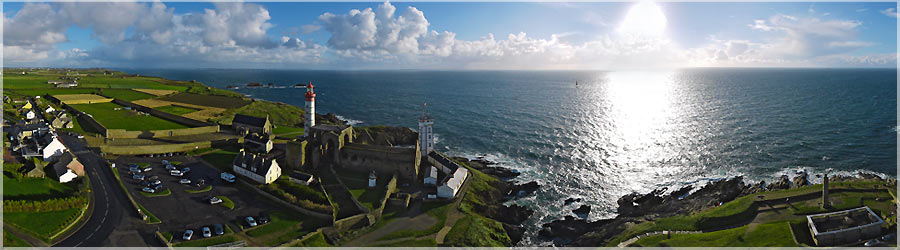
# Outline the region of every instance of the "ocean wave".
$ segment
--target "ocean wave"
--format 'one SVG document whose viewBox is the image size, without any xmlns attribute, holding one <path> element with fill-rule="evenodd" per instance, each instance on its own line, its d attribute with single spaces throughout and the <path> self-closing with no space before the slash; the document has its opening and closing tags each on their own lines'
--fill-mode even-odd
<svg viewBox="0 0 900 250">
<path fill-rule="evenodd" d="M 341 115 L 336 115 L 337 118 L 341 120 L 345 121 L 350 125 L 354 126 L 359 124 L 363 124 L 364 122 L 360 120 L 356 120 L 347 118 Z"/>
</svg>

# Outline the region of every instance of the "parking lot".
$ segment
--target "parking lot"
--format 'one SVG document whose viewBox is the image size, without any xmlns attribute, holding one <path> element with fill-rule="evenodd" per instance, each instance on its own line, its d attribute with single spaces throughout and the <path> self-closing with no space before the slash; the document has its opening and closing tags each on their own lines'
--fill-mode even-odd
<svg viewBox="0 0 900 250">
<path fill-rule="evenodd" d="M 193 240 L 203 238 L 200 229 L 204 226 L 208 226 L 212 229 L 214 224 L 225 224 L 235 232 L 241 232 L 241 227 L 236 223 L 243 223 L 243 218 L 247 216 L 257 217 L 262 214 L 270 212 L 276 208 L 253 193 L 239 189 L 236 183 L 228 183 L 219 178 L 220 172 L 190 157 L 142 158 L 135 157 L 121 157 L 116 160 L 117 169 L 126 187 L 134 199 L 162 221 L 158 226 L 160 232 L 173 232 L 173 243 L 182 241 L 181 237 L 185 229 L 194 229 Z M 147 197 L 141 194 L 141 189 L 145 187 L 140 180 L 135 180 L 129 172 L 129 164 L 138 164 L 149 163 L 151 170 L 143 173 L 148 178 L 152 176 L 157 176 L 164 187 L 169 189 L 172 194 L 165 196 Z M 171 176 L 168 169 L 160 163 L 163 159 L 182 163 L 175 167 L 180 170 L 186 167 L 191 169 L 181 177 Z M 201 179 L 205 180 L 205 184 L 213 186 L 210 191 L 189 194 L 188 190 L 202 190 L 202 187 L 178 183 L 183 178 L 189 179 L 193 184 Z M 229 198 L 234 204 L 234 209 L 229 209 L 221 204 L 210 205 L 207 197 L 220 195 Z"/>
</svg>

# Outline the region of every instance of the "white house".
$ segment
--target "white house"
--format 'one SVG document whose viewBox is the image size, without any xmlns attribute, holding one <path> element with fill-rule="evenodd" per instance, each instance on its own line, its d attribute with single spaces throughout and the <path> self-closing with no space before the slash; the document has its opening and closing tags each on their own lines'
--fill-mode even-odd
<svg viewBox="0 0 900 250">
<path fill-rule="evenodd" d="M 431 170 L 427 172 L 423 182 L 424 182 L 425 185 L 431 186 L 435 186 L 437 182 L 437 168 L 433 166 L 429 168 Z"/>
<path fill-rule="evenodd" d="M 47 145 L 40 149 L 44 161 L 52 161 L 52 160 L 66 152 L 67 149 L 63 143 L 59 139 L 55 134 L 48 134 L 42 139 L 50 141 L 46 144 L 39 144 L 42 145 Z"/>
<path fill-rule="evenodd" d="M 26 115 L 26 119 L 34 119 L 36 116 L 34 112 L 32 111 L 34 110 L 30 110 L 24 115 Z"/>
<path fill-rule="evenodd" d="M 438 187 L 438 196 L 442 198 L 450 198 L 454 197 L 462 186 L 466 179 L 468 173 L 467 169 L 463 168 L 458 168 L 454 173 L 444 184 Z"/>
<path fill-rule="evenodd" d="M 244 176 L 260 183 L 268 184 L 277 180 L 281 175 L 281 169 L 275 159 L 267 159 L 265 155 L 249 153 L 242 149 L 235 158 L 233 162 L 233 169 L 236 174 Z"/>
</svg>

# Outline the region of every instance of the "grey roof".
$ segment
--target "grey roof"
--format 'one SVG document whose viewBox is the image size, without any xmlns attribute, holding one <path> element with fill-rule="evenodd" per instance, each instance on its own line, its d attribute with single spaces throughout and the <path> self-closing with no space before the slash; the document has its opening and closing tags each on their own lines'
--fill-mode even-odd
<svg viewBox="0 0 900 250">
<path fill-rule="evenodd" d="M 450 168 L 451 172 L 461 167 L 456 162 L 449 159 L 440 154 L 435 151 L 431 151 L 428 155 L 430 157 L 434 159 L 439 163 L 443 165 L 448 168 Z"/>
<path fill-rule="evenodd" d="M 269 169 L 272 165 L 274 159 L 268 159 L 263 155 L 251 153 L 244 151 L 240 151 L 233 161 L 233 165 L 247 170 L 255 173 L 261 176 L 265 176 Z M 253 171 L 253 167 L 256 167 L 256 171 Z M 243 166 L 246 165 L 246 167 Z"/>
<path fill-rule="evenodd" d="M 73 161 L 74 157 L 69 153 L 65 153 L 60 156 L 60 158 L 53 164 L 52 169 L 54 176 L 58 178 L 63 175 L 68 171 L 67 165 Z"/>
<path fill-rule="evenodd" d="M 252 126 L 261 127 L 265 126 L 266 120 L 266 118 L 257 117 L 251 116 L 246 115 L 236 114 L 232 122 L 232 124 L 238 123 Z"/>
<path fill-rule="evenodd" d="M 324 124 L 320 124 L 310 127 L 313 129 L 327 131 L 332 131 L 339 132 L 343 130 L 344 129 L 337 126 Z"/>
<path fill-rule="evenodd" d="M 297 172 L 293 172 L 289 175 L 292 179 L 293 178 L 303 181 L 308 181 L 313 178 L 313 176 L 305 173 Z"/>
</svg>

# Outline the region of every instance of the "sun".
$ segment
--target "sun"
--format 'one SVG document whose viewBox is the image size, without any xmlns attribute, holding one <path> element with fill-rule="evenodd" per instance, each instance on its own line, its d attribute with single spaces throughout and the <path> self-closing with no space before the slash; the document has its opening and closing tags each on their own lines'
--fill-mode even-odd
<svg viewBox="0 0 900 250">
<path fill-rule="evenodd" d="M 619 32 L 625 34 L 647 36 L 652 36 L 656 37 L 665 35 L 664 34 L 667 23 L 667 19 L 660 6 L 655 3 L 647 1 L 643 1 L 636 4 L 630 8 L 618 29 Z"/>
</svg>

